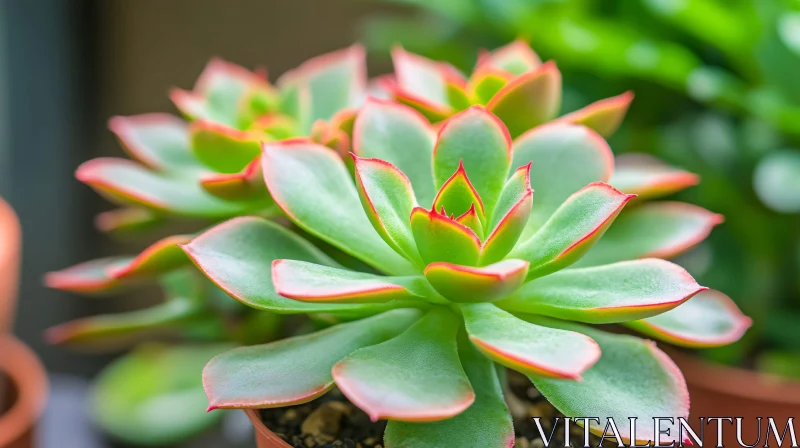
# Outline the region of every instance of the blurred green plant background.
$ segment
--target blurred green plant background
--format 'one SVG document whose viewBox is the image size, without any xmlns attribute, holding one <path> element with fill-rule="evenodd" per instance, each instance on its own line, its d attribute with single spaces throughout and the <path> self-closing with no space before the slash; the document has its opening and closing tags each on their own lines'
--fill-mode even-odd
<svg viewBox="0 0 800 448">
<path fill-rule="evenodd" d="M 645 152 L 701 175 L 702 183 L 679 196 L 727 217 L 705 243 L 678 259 L 704 285 L 727 292 L 755 322 L 743 340 L 730 347 L 703 351 L 703 355 L 718 361 L 800 378 L 800 333 L 795 329 L 800 316 L 800 79 L 800 2 L 785 0 L 630 0 L 614 2 L 590 0 L 383 0 L 404 5 L 404 13 L 375 15 L 363 23 L 362 36 L 374 58 L 384 58 L 394 44 L 431 58 L 447 61 L 464 70 L 472 67 L 479 49 L 493 49 L 516 39 L 525 40 L 545 60 L 556 60 L 564 78 L 563 112 L 572 111 L 591 100 L 634 90 L 636 97 L 621 130 L 609 142 L 616 153 Z"/>
</svg>

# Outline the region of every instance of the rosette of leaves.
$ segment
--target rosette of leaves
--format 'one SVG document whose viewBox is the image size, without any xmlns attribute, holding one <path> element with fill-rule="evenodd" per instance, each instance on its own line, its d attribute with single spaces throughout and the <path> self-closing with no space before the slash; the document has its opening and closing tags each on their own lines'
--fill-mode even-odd
<svg viewBox="0 0 800 448">
<path fill-rule="evenodd" d="M 720 346 L 738 339 L 750 322 L 727 298 L 715 292 L 695 304 L 692 297 L 705 291 L 683 268 L 664 260 L 697 242 L 711 229 L 704 220 L 674 220 L 645 229 L 613 233 L 615 219 L 631 216 L 628 226 L 642 224 L 635 212 L 659 203 L 638 205 L 634 195 L 614 188 L 614 157 L 600 134 L 580 124 L 554 123 L 532 129 L 513 140 L 504 123 L 482 106 L 472 106 L 441 123 L 437 132 L 424 116 L 404 105 L 371 100 L 356 115 L 353 131 L 353 174 L 333 150 L 304 139 L 263 144 L 262 162 L 265 182 L 276 203 L 299 228 L 371 265 L 377 273 L 347 270 L 302 239 L 258 217 L 240 217 L 214 227 L 182 247 L 204 273 L 229 294 L 251 307 L 274 312 L 325 314 L 338 323 L 322 331 L 267 344 L 234 349 L 212 359 L 203 371 L 210 409 L 279 407 L 310 401 L 335 386 L 374 420 L 387 419 L 385 446 L 508 446 L 514 439 L 511 417 L 503 397 L 504 377 L 497 365 L 523 372 L 555 407 L 568 416 L 598 416 L 602 419 L 592 432 L 602 432 L 609 416 L 616 419 L 689 416 L 688 392 L 682 376 L 673 362 L 650 341 L 596 329 L 588 325 L 623 323 L 657 338 L 686 345 Z M 658 164 L 637 163 L 617 171 L 621 188 L 638 190 L 646 196 L 688 185 L 691 174 Z M 652 428 L 641 426 L 635 436 L 625 428 L 618 428 L 623 439 L 653 440 Z"/>
</svg>

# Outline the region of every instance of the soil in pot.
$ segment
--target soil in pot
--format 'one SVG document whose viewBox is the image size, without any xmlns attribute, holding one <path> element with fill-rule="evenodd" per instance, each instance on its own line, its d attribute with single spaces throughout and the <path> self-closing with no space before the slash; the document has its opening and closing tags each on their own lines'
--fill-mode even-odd
<svg viewBox="0 0 800 448">
<path fill-rule="evenodd" d="M 324 396 L 309 403 L 289 407 L 260 410 L 260 416 L 265 425 L 279 437 L 295 448 L 383 448 L 383 434 L 386 425 L 385 421 L 372 422 L 366 414 L 347 400 L 339 390 L 334 388 Z M 535 388 L 527 378 L 515 372 L 509 372 L 509 383 L 510 393 L 507 400 L 514 419 L 516 438 L 515 448 L 543 448 L 544 444 L 531 417 L 541 417 L 542 428 L 549 434 L 555 417 L 563 417 Z M 573 425 L 571 441 L 574 447 L 582 446 L 583 429 Z M 563 437 L 563 430 L 557 430 L 550 446 L 564 446 Z M 599 438 L 592 435 L 591 442 L 592 446 L 598 446 Z M 614 446 L 610 442 L 601 446 Z"/>
</svg>

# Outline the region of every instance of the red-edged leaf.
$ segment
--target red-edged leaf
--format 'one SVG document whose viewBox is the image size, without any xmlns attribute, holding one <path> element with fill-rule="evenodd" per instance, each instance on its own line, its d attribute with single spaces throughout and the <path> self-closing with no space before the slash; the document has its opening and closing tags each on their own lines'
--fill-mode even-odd
<svg viewBox="0 0 800 448">
<path fill-rule="evenodd" d="M 459 164 L 458 168 L 454 174 L 441 186 L 434 200 L 432 209 L 441 211 L 443 208 L 448 215 L 452 215 L 459 216 L 468 212 L 471 208 L 476 207 L 476 212 L 480 220 L 483 220 L 485 216 L 484 206 L 478 193 L 470 181 L 464 168 L 462 160 Z"/>
<path fill-rule="evenodd" d="M 487 104 L 487 109 L 502 120 L 507 127 L 512 137 L 516 138 L 526 131 L 555 118 L 561 106 L 561 73 L 551 60 L 534 71 L 517 77 L 501 88 Z"/>
<path fill-rule="evenodd" d="M 218 172 L 227 174 L 236 173 L 242 170 L 260 154 L 260 142 L 270 140 L 264 133 L 257 131 L 240 131 L 230 127 L 206 120 L 199 120 L 192 123 L 189 129 L 191 136 L 192 149 L 196 157 L 207 166 Z"/>
<path fill-rule="evenodd" d="M 441 294 L 450 301 L 457 302 L 488 302 L 504 298 L 512 293 L 523 284 L 527 273 L 529 263 L 522 260 L 509 259 L 487 266 L 478 268 L 442 262 L 431 263 L 425 268 L 424 273 L 429 283 Z"/>
<path fill-rule="evenodd" d="M 162 239 L 151 245 L 134 258 L 128 263 L 116 263 L 108 267 L 106 272 L 109 277 L 122 281 L 127 281 L 151 277 L 165 273 L 185 265 L 189 264 L 189 260 L 179 245 L 187 243 L 192 239 L 193 235 L 174 235 Z"/>
<path fill-rule="evenodd" d="M 127 117 L 119 116 L 112 117 L 108 123 L 108 127 L 117 137 L 126 151 L 135 159 L 151 168 L 161 170 L 175 170 L 198 169 L 198 163 L 191 153 L 186 122 L 170 114 L 155 113 Z"/>
<path fill-rule="evenodd" d="M 411 228 L 420 256 L 425 264 L 441 261 L 470 266 L 475 266 L 479 258 L 481 242 L 473 230 L 466 226 L 435 211 L 429 211 L 421 207 L 416 207 L 411 213 Z"/>
<path fill-rule="evenodd" d="M 743 314 L 732 300 L 724 294 L 715 290 L 706 290 L 698 293 L 690 300 L 673 309 L 662 314 L 645 319 L 626 323 L 626 325 L 649 336 L 677 345 L 695 348 L 715 347 L 730 344 L 740 339 L 752 323 L 751 319 Z"/>
<path fill-rule="evenodd" d="M 400 299 L 419 300 L 427 296 L 430 289 L 421 277 L 388 277 L 342 269 L 307 262 L 291 260 L 275 260 L 272 265 L 272 277 L 277 292 L 282 296 L 297 300 L 309 302 L 355 303 L 360 302 L 383 302 Z"/>
<path fill-rule="evenodd" d="M 609 230 L 591 251 L 579 262 L 579 266 L 592 266 L 646 257 L 663 258 L 672 258 L 695 246 L 706 238 L 714 227 L 724 221 L 723 217 L 695 205 L 677 202 L 657 202 L 644 204 L 622 213 Z"/>
<path fill-rule="evenodd" d="M 650 199 L 656 197 L 665 196 L 695 185 L 700 182 L 699 176 L 695 174 L 670 166 L 647 154 L 626 154 L 616 158 L 615 171 L 609 183 L 624 192 L 637 194 L 641 198 Z"/>
<path fill-rule="evenodd" d="M 487 68 L 475 72 L 471 77 L 467 88 L 470 95 L 481 104 L 485 105 L 513 78 L 510 74 L 501 70 Z"/>
<path fill-rule="evenodd" d="M 247 128 L 251 131 L 259 131 L 264 133 L 276 140 L 281 140 L 296 137 L 299 131 L 297 122 L 289 116 L 278 113 L 271 113 L 258 118 Z"/>
<path fill-rule="evenodd" d="M 496 117 L 480 106 L 473 106 L 447 120 L 440 129 L 433 155 L 433 171 L 436 185 L 441 187 L 462 164 L 486 210 L 493 209 L 507 178 L 511 160 L 511 139 L 505 126 Z M 455 213 L 463 213 L 467 208 Z"/>
<path fill-rule="evenodd" d="M 529 375 L 576 380 L 580 380 L 581 374 L 593 365 L 601 356 L 599 346 L 590 338 L 579 333 L 536 325 L 522 320 L 488 303 L 480 303 L 461 306 L 469 338 L 479 350 L 494 361 L 507 367 Z"/>
<path fill-rule="evenodd" d="M 622 122 L 634 97 L 633 92 L 628 91 L 620 95 L 600 100 L 593 103 L 583 108 L 560 117 L 558 121 L 584 125 L 594 130 L 604 137 L 609 137 L 614 134 Z"/>
<path fill-rule="evenodd" d="M 447 83 L 454 77 L 454 73 L 444 64 L 407 52 L 400 47 L 395 47 L 392 51 L 392 57 L 396 78 L 396 88 L 401 92 L 403 96 L 435 110 L 452 111 L 448 100 Z"/>
<path fill-rule="evenodd" d="M 523 231 L 530 216 L 533 202 L 533 191 L 530 187 L 530 164 L 516 170 L 504 187 L 491 218 L 490 228 L 492 232 L 483 244 L 481 256 L 481 264 L 489 264 L 501 260 L 514 247 Z"/>
<path fill-rule="evenodd" d="M 227 200 L 237 200 L 258 201 L 266 206 L 272 201 L 264 183 L 260 156 L 258 156 L 239 172 L 231 174 L 208 174 L 203 176 L 200 180 L 201 185 L 206 191 L 215 196 Z"/>
<path fill-rule="evenodd" d="M 699 292 L 708 289 L 701 286 L 681 267 L 665 260 L 655 259 L 645 259 L 617 263 L 596 267 L 566 270 L 534 280 L 518 291 L 511 298 L 497 302 L 501 308 L 517 312 L 540 314 L 562 319 L 592 323 L 611 323 L 624 322 L 654 316 L 675 308 Z"/>
<path fill-rule="evenodd" d="M 108 276 L 108 268 L 127 265 L 132 261 L 133 257 L 108 257 L 84 262 L 62 270 L 48 273 L 44 276 L 44 282 L 47 287 L 82 294 L 101 294 L 115 291 L 121 286 L 120 282 L 115 278 Z"/>
<path fill-rule="evenodd" d="M 388 162 L 378 159 L 366 159 L 354 156 L 356 183 L 364 210 L 373 226 L 380 236 L 395 250 L 416 264 L 422 263 L 413 237 L 409 218 L 413 209 L 417 206 L 414 191 L 409 180 L 404 173 Z"/>
<path fill-rule="evenodd" d="M 483 225 L 482 223 L 481 216 L 479 216 L 474 204 L 472 204 L 467 212 L 456 218 L 455 221 L 473 230 L 479 239 L 483 239 L 484 235 Z"/>
<path fill-rule="evenodd" d="M 154 227 L 163 222 L 163 217 L 157 213 L 147 209 L 135 207 L 127 207 L 99 213 L 95 218 L 94 222 L 97 229 L 103 232 L 122 235 L 130 233 L 144 232 Z"/>
<path fill-rule="evenodd" d="M 529 279 L 542 276 L 564 268 L 578 261 L 603 235 L 628 201 L 636 196 L 624 194 L 604 183 L 593 183 L 571 196 L 531 238 L 517 245 L 509 255 L 513 258 L 519 258 L 531 262 L 531 267 L 528 275 Z"/>
<path fill-rule="evenodd" d="M 481 56 L 476 67 L 476 71 L 480 71 L 488 68 L 492 68 L 502 70 L 512 75 L 517 76 L 533 71 L 543 64 L 539 57 L 525 41 L 517 40 L 513 42 Z"/>
<path fill-rule="evenodd" d="M 402 334 L 381 344 L 357 350 L 336 364 L 332 370 L 336 384 L 349 400 L 367 413 L 373 421 L 384 419 L 407 421 L 435 421 L 450 418 L 464 411 L 474 402 L 475 395 L 458 358 L 456 340 L 460 321 L 448 310 L 440 307 L 429 312 Z"/>
</svg>

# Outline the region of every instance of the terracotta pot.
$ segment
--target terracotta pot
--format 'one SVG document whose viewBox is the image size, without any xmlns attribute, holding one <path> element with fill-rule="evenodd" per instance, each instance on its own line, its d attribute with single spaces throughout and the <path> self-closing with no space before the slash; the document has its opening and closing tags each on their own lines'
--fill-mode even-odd
<svg viewBox="0 0 800 448">
<path fill-rule="evenodd" d="M 20 251 L 20 245 L 21 235 L 19 223 L 15 213 L 6 202 L 0 199 L 0 334 L 10 333 L 16 299 L 19 273 Z"/>
<path fill-rule="evenodd" d="M 681 353 L 670 350 L 669 354 L 683 372 L 689 389 L 691 400 L 691 424 L 699 434 L 699 417 L 742 417 L 742 441 L 749 445 L 755 443 L 760 434 L 761 439 L 757 446 L 764 446 L 767 427 L 767 417 L 774 417 L 778 432 L 782 431 L 789 417 L 800 418 L 800 382 L 781 378 L 752 371 L 715 364 Z M 738 446 L 734 424 L 723 422 L 723 443 L 727 446 Z M 717 437 L 717 423 L 705 424 L 704 446 L 715 446 Z M 757 417 L 763 417 L 762 425 L 759 432 Z M 775 443 L 774 434 L 770 434 L 770 446 Z M 783 446 L 788 446 L 785 440 Z"/>
<path fill-rule="evenodd" d="M 6 396 L 8 404 L 0 408 L 0 448 L 30 448 L 34 446 L 33 437 L 33 430 L 37 421 L 45 407 L 48 387 L 47 378 L 43 367 L 33 352 L 11 335 L 0 335 L 0 374 L 4 377 L 8 386 Z"/>
<path fill-rule="evenodd" d="M 289 444 L 284 441 L 264 425 L 260 418 L 256 409 L 246 409 L 245 412 L 254 427 L 257 448 L 293 448 Z"/>
</svg>

